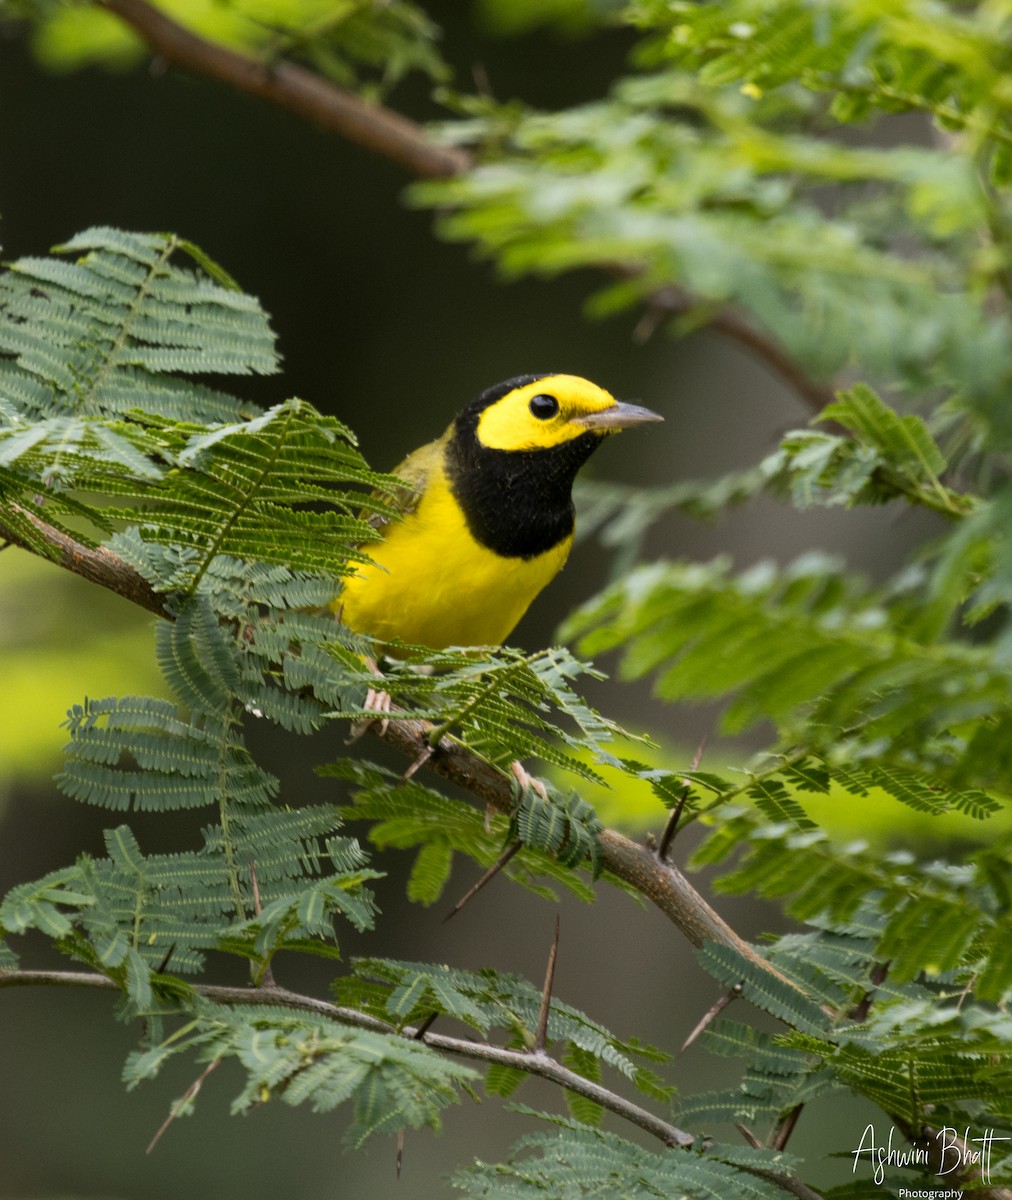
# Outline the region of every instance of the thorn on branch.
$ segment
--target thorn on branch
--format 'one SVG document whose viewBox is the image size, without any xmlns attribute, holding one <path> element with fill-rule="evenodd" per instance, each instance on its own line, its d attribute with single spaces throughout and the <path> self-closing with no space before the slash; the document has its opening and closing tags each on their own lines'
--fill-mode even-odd
<svg viewBox="0 0 1012 1200">
<path fill-rule="evenodd" d="M 516 840 L 504 851 L 496 861 L 456 903 L 447 913 L 443 919 L 443 923 L 450 920 L 500 872 L 519 851 L 522 847 L 522 841 Z"/>
<path fill-rule="evenodd" d="M 415 1030 L 412 1035 L 413 1040 L 424 1041 L 425 1035 L 438 1018 L 439 1012 L 431 1012 L 425 1019 Z"/>
<path fill-rule="evenodd" d="M 436 752 L 437 747 L 429 744 L 423 750 L 409 765 L 402 776 L 402 781 L 406 782 L 410 780 L 418 770 L 430 760 Z"/>
<path fill-rule="evenodd" d="M 743 985 L 738 983 L 716 1001 L 691 1031 L 682 1044 L 676 1054 L 676 1058 L 681 1056 L 698 1038 L 727 1006 L 742 993 Z"/>
<path fill-rule="evenodd" d="M 763 1145 L 761 1141 L 748 1127 L 741 1123 L 736 1122 L 735 1127 L 741 1134 L 750 1147 L 754 1149 L 762 1149 Z"/>
<path fill-rule="evenodd" d="M 690 786 L 687 782 L 675 807 L 671 812 L 656 848 L 657 857 L 663 862 L 667 859 L 671 845 L 677 832 L 680 819 L 690 790 Z"/>
<path fill-rule="evenodd" d="M 875 991 L 888 975 L 889 963 L 875 963 L 869 978 L 873 986 L 865 992 L 860 1001 L 847 1014 L 851 1020 L 860 1023 L 867 1019 L 874 997 Z"/>
<path fill-rule="evenodd" d="M 553 940 L 549 955 L 535 1039 L 535 1053 L 544 1054 L 546 1048 L 548 1024 L 552 991 L 553 987 L 560 933 L 560 918 L 557 913 L 555 921 Z"/>
<path fill-rule="evenodd" d="M 770 1146 L 777 1151 L 783 1151 L 786 1147 L 788 1141 L 792 1134 L 804 1107 L 804 1103 L 800 1103 L 791 1108 L 778 1124 L 771 1138 Z"/>
<path fill-rule="evenodd" d="M 161 975 L 165 973 L 176 948 L 176 944 L 174 941 L 169 947 L 162 959 L 155 970 L 155 975 Z"/>
<path fill-rule="evenodd" d="M 669 816 L 656 851 L 658 857 L 662 862 L 667 859 L 670 847 L 678 830 L 680 820 L 691 789 L 691 781 L 684 779 L 684 788 L 675 807 Z M 690 766 L 691 771 L 697 770 L 701 762 L 707 739 L 705 734 L 698 745 Z"/>
</svg>

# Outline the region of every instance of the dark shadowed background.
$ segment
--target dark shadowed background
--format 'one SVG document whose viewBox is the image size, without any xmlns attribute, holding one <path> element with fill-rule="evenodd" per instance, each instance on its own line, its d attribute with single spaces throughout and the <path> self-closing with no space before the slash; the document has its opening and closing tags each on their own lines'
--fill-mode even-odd
<svg viewBox="0 0 1012 1200">
<path fill-rule="evenodd" d="M 434 239 L 430 214 L 407 209 L 399 170 L 269 107 L 174 72 L 42 74 L 17 36 L 0 43 L 0 233 L 5 259 L 39 253 L 91 224 L 177 232 L 201 245 L 271 312 L 285 361 L 283 375 L 248 382 L 247 394 L 264 405 L 297 394 L 353 426 L 370 461 L 383 468 L 443 429 L 458 406 L 493 381 L 525 371 L 573 371 L 666 414 L 666 425 L 615 439 L 592 463 L 598 477 L 669 482 L 750 465 L 810 414 L 761 367 L 718 336 L 701 332 L 676 343 L 660 331 L 641 346 L 633 340 L 634 317 L 593 324 L 581 314 L 595 278 L 501 284 L 463 249 Z M 0 1197 L 243 1198 L 282 1194 L 289 1200 L 388 1194 L 413 1198 L 447 1194 L 444 1172 L 473 1156 L 496 1159 L 530 1125 L 493 1100 L 449 1111 L 443 1136 L 409 1135 L 402 1179 L 395 1185 L 393 1146 L 377 1140 L 365 1155 L 341 1152 L 343 1113 L 316 1116 L 275 1102 L 241 1120 L 226 1115 L 238 1082 L 223 1069 L 208 1080 L 194 1116 L 176 1123 L 149 1157 L 144 1146 L 198 1070 L 179 1069 L 127 1095 L 117 1077 L 137 1031 L 111 1020 L 114 1001 L 104 993 L 0 991 Z M 61 798 L 50 778 L 59 765 L 62 713 L 84 696 L 157 689 L 148 618 L 13 549 L 0 557 L 0 888 L 69 862 L 82 846 L 98 853 L 110 816 Z M 557 994 L 616 1030 L 674 1049 L 717 994 L 682 937 L 657 914 L 603 888 L 596 906 L 563 903 Z M 342 937 L 345 954 L 376 953 L 542 975 L 556 908 L 498 881 L 452 923 L 403 903 L 404 859 L 388 855 L 378 897 L 387 917 L 378 935 Z M 929 522 L 891 526 L 881 512 L 800 515 L 763 501 L 714 528 L 673 517 L 656 531 L 651 551 L 704 559 L 727 552 L 742 566 L 769 555 L 782 562 L 811 547 L 829 548 L 873 573 L 891 569 Z M 546 33 L 506 42 L 487 37 L 468 6 L 448 2 L 428 6 L 447 31 L 446 53 L 465 79 L 481 63 L 497 95 L 552 107 L 598 96 L 623 63 L 628 43 L 613 34 L 569 45 Z M 714 714 L 660 709 L 640 690 L 612 684 L 594 692 L 597 703 L 636 729 L 650 729 L 687 761 Z M 607 579 L 606 552 L 587 542 L 517 631 L 517 644 L 545 644 L 565 612 Z M 292 797 L 331 793 L 312 771 L 340 743 L 337 731 L 305 740 L 258 728 L 250 736 Z M 827 1155 L 851 1148 L 829 1125 L 859 1130 L 864 1121 L 826 1106 L 822 1120 L 807 1120 L 791 1149 Z M 137 820 L 135 827 L 147 850 L 190 844 L 200 816 Z M 672 1074 L 686 1091 L 718 1086 L 735 1068 L 694 1048 Z M 720 911 L 747 937 L 778 921 L 776 912 L 721 898 Z M 396 92 L 393 103 L 421 118 L 435 115 L 419 86 Z M 713 766 L 740 759 L 749 748 L 710 740 Z M 519 1098 L 533 1106 L 556 1107 L 554 1091 L 527 1083 Z M 326 976 L 304 970 L 282 981 L 326 995 Z M 475 872 L 459 867 L 451 884 L 456 896 Z M 221 968 L 239 982 L 237 963 Z"/>
</svg>

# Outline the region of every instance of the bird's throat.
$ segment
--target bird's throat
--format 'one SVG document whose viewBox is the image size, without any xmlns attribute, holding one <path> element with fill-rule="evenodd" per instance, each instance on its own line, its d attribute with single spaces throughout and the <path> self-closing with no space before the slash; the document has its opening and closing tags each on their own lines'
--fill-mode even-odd
<svg viewBox="0 0 1012 1200">
<path fill-rule="evenodd" d="M 544 449 L 503 451 L 486 448 L 478 442 L 473 430 L 462 424 L 457 426 L 447 443 L 443 463 L 454 498 L 460 506 L 471 535 L 482 545 L 503 557 L 531 559 L 552 549 L 572 534 L 574 525 L 572 486 L 578 471 L 603 438 L 590 432 L 562 444 Z"/>
</svg>

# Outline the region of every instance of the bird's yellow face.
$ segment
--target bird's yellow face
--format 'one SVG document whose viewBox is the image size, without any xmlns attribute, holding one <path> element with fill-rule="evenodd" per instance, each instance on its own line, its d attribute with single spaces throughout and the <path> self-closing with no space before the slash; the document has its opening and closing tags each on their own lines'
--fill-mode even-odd
<svg viewBox="0 0 1012 1200">
<path fill-rule="evenodd" d="M 577 438 L 593 429 L 602 434 L 620 429 L 626 422 L 610 419 L 633 406 L 620 405 L 608 391 L 581 377 L 561 374 L 541 377 L 534 382 L 517 387 L 490 405 L 481 413 L 476 430 L 478 442 L 487 449 L 518 451 L 550 448 Z"/>
</svg>

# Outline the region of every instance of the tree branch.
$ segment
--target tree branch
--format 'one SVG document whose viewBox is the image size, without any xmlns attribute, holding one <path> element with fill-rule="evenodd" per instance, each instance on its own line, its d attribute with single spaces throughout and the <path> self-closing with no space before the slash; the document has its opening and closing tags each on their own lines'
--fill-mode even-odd
<svg viewBox="0 0 1012 1200">
<path fill-rule="evenodd" d="M 613 830 L 606 829 L 599 835 L 604 869 L 625 882 L 656 905 L 697 948 L 709 940 L 730 947 L 761 968 L 797 988 L 742 938 L 713 910 L 674 864 L 660 861 L 653 851 Z M 371 723 L 369 731 L 407 757 L 412 764 L 427 755 L 426 767 L 500 811 L 510 812 L 513 804 L 511 783 L 497 769 L 452 738 L 442 737 L 434 754 L 430 739 L 434 727 L 428 722 L 408 715 L 392 714 L 389 721 Z M 88 548 L 28 513 L 42 540 L 60 551 L 58 561 L 68 569 L 161 616 L 172 619 L 164 601 L 130 565 L 109 550 Z M 0 506 L 0 536 L 16 533 L 5 520 Z M 10 539 L 31 550 L 21 536 Z"/>
<path fill-rule="evenodd" d="M 48 557 L 59 565 L 92 583 L 98 584 L 156 615 L 166 616 L 165 597 L 156 592 L 145 579 L 120 557 L 103 547 L 88 547 L 39 518 L 20 505 L 9 503 L 6 507 L 31 524 L 39 537 L 52 552 Z M 16 524 L 4 519 L 4 506 L 0 504 L 0 539 L 36 554 L 38 550 Z"/>
<path fill-rule="evenodd" d="M 746 958 L 795 988 L 796 984 L 788 980 L 736 933 L 707 903 L 678 868 L 669 862 L 661 862 L 652 850 L 611 829 L 605 829 L 599 834 L 604 869 L 631 886 L 657 906 L 681 931 L 694 946 L 699 947 L 709 941 L 732 947 Z M 499 811 L 509 812 L 512 806 L 512 791 L 509 781 L 493 766 L 453 739 L 445 736 L 425 766 Z M 379 721 L 373 724 L 370 732 L 413 761 L 426 752 L 432 727 L 429 722 L 409 715 L 392 714 L 385 729 Z"/>
<path fill-rule="evenodd" d="M 418 1039 L 414 1027 L 400 1029 L 362 1012 L 275 986 L 256 989 L 210 985 L 191 985 L 197 994 L 217 1004 L 234 1006 L 265 1005 L 289 1007 L 376 1032 L 418 1040 L 437 1050 L 473 1060 L 515 1068 L 540 1077 L 592 1100 L 674 1148 L 690 1148 L 694 1142 L 693 1136 L 597 1083 L 578 1075 L 542 1051 L 527 1052 L 427 1031 Z M 115 981 L 97 973 L 68 971 L 0 970 L 0 988 L 26 986 L 86 987 L 110 991 L 120 991 Z"/>
<path fill-rule="evenodd" d="M 238 90 L 261 98 L 405 168 L 410 174 L 423 178 L 447 178 L 473 168 L 475 160 L 467 151 L 435 142 L 421 125 L 383 106 L 368 102 L 299 65 L 283 61 L 266 63 L 194 33 L 145 0 L 91 0 L 128 24 L 156 55 L 179 68 L 220 81 Z M 724 305 L 710 315 L 706 324 L 741 344 L 791 387 L 815 413 L 834 399 L 832 387 L 811 378 L 778 339 L 753 324 L 740 310 Z M 656 291 L 647 302 L 655 311 L 675 315 L 698 311 L 701 301 L 675 284 Z M 602 263 L 603 270 L 628 275 L 628 269 Z"/>
<path fill-rule="evenodd" d="M 370 1015 L 277 986 L 257 989 L 214 985 L 191 985 L 196 993 L 217 1004 L 238 1006 L 268 1004 L 304 1011 L 359 1028 L 420 1041 L 436 1050 L 477 1061 L 511 1067 L 541 1078 L 587 1098 L 660 1140 L 668 1148 L 689 1149 L 694 1145 L 695 1137 L 595 1082 L 582 1077 L 541 1051 L 527 1052 L 409 1027 L 400 1030 Z M 120 991 L 117 983 L 98 973 L 68 971 L 0 970 L 0 988 L 25 986 L 84 987 L 107 991 Z M 768 1181 L 800 1200 L 822 1200 L 819 1194 L 806 1186 L 796 1174 L 756 1168 L 740 1168 Z"/>
</svg>

